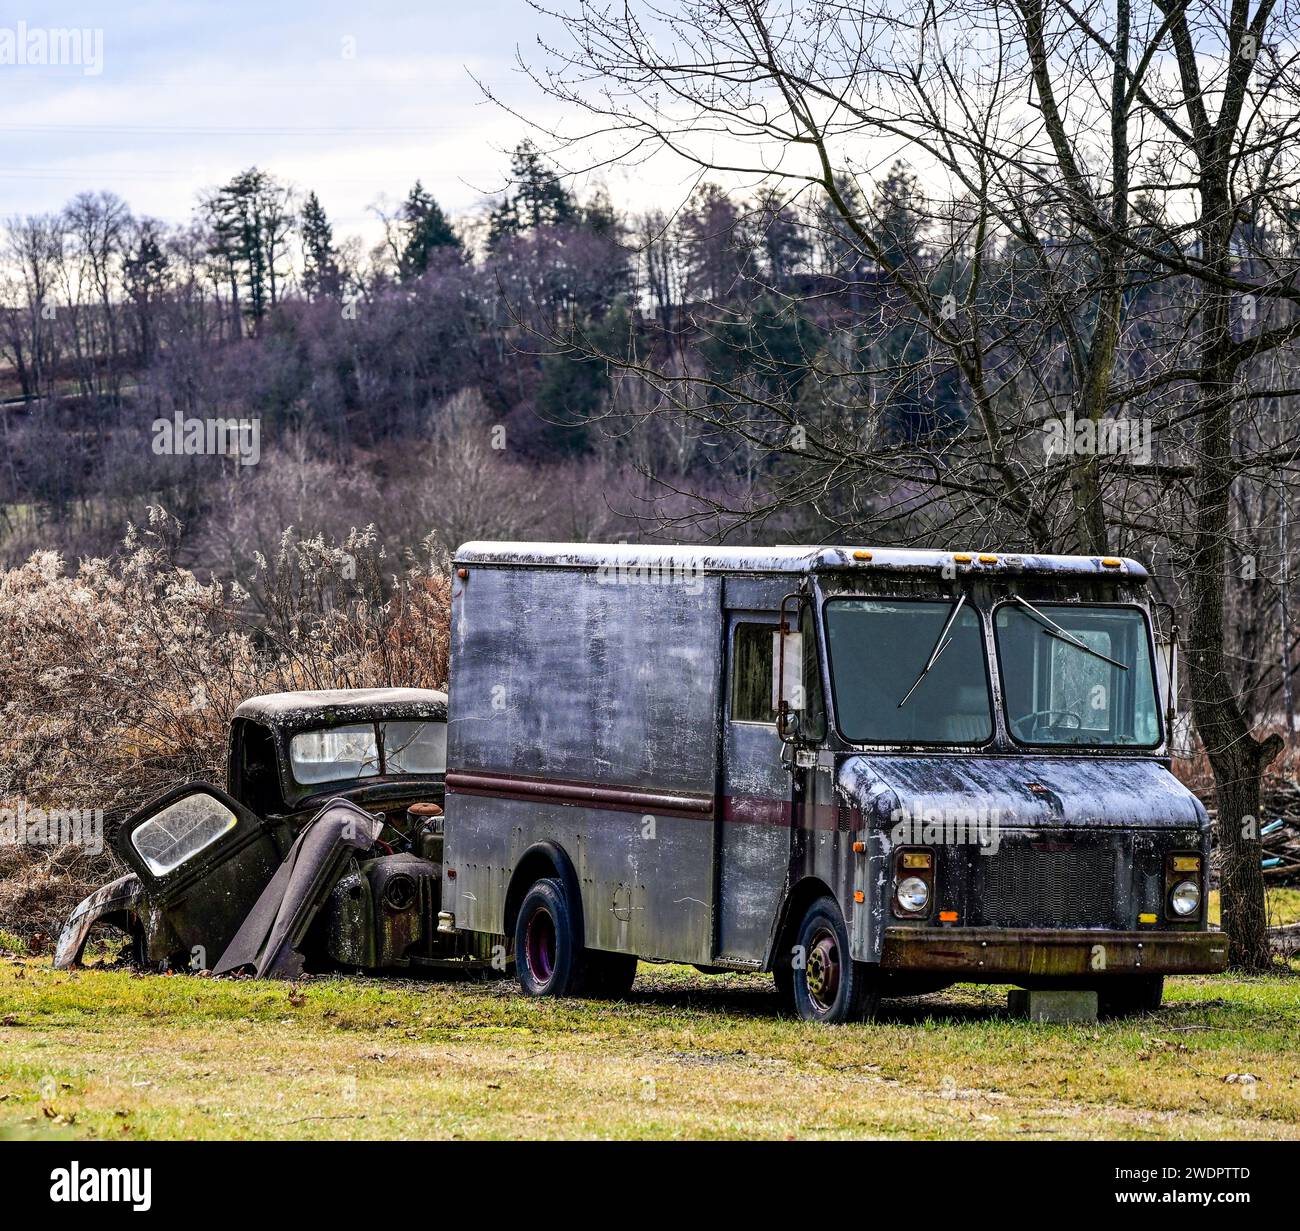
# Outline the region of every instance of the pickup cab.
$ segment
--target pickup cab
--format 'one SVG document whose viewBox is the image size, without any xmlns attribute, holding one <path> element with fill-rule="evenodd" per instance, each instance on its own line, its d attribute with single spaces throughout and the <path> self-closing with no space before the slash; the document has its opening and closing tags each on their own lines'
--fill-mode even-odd
<svg viewBox="0 0 1300 1231">
<path fill-rule="evenodd" d="M 234 712 L 229 729 L 225 789 L 204 781 L 187 781 L 168 790 L 125 821 L 114 839 L 118 853 L 131 870 L 79 904 L 63 929 L 56 952 L 56 968 L 78 965 L 95 925 L 110 925 L 127 935 L 136 964 L 154 970 L 235 971 L 292 976 L 309 969 L 393 970 L 486 964 L 494 951 L 489 939 L 439 935 L 447 695 L 417 688 L 283 692 L 249 699 Z"/>
</svg>

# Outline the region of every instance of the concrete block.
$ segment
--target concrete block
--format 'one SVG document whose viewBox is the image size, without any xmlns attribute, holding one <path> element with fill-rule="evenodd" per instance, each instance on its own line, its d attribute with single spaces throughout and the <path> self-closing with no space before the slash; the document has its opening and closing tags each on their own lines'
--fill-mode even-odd
<svg viewBox="0 0 1300 1231">
<path fill-rule="evenodd" d="M 1012 989 L 1008 995 L 1008 1009 L 1013 1017 L 1046 1023 L 1092 1023 L 1098 1020 L 1098 994 L 1094 991 L 1062 990 L 1034 990 Z"/>
</svg>

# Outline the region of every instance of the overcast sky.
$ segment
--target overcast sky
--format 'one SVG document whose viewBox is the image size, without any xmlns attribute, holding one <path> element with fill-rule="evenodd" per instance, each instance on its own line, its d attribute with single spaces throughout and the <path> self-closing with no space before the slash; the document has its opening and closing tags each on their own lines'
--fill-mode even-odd
<svg viewBox="0 0 1300 1231">
<path fill-rule="evenodd" d="M 339 233 L 372 232 L 367 207 L 382 193 L 400 199 L 417 177 L 453 212 L 468 209 L 502 185 L 507 159 L 498 151 L 525 135 L 519 122 L 483 100 L 469 73 L 484 79 L 506 101 L 536 115 L 546 104 L 512 64 L 517 43 L 535 56 L 537 32 L 546 27 L 523 0 L 382 0 L 360 4 L 355 0 L 90 3 L 7 5 L 0 29 L 70 28 L 102 29 L 102 71 L 90 76 L 79 66 L 40 66 L 0 62 L 0 216 L 57 209 L 80 189 L 112 188 L 138 212 L 179 222 L 189 216 L 198 191 L 255 164 L 320 195 Z M 624 200 L 636 185 L 609 180 L 612 194 Z"/>
</svg>

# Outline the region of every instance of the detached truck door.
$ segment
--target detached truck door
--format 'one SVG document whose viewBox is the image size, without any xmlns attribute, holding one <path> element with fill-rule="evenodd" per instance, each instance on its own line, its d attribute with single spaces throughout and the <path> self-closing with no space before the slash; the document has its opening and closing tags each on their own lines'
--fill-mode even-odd
<svg viewBox="0 0 1300 1231">
<path fill-rule="evenodd" d="M 126 821 L 116 839 L 118 852 L 141 879 L 148 903 L 146 936 L 150 960 L 193 969 L 209 969 L 220 956 L 281 863 L 281 854 L 262 820 L 219 788 L 196 780 L 169 790 Z"/>
<path fill-rule="evenodd" d="M 791 840 L 792 777 L 783 764 L 772 703 L 773 642 L 778 623 L 774 612 L 731 612 L 728 619 L 727 677 L 723 723 L 723 782 L 718 841 L 720 881 L 718 958 L 754 962 L 764 957 L 774 918 L 780 904 L 789 864 Z"/>
</svg>

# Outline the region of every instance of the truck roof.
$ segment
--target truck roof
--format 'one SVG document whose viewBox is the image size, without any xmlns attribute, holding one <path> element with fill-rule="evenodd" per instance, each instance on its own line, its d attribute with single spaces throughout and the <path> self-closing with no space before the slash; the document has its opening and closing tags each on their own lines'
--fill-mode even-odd
<svg viewBox="0 0 1300 1231">
<path fill-rule="evenodd" d="M 842 546 L 813 546 L 727 547 L 701 545 L 677 546 L 621 544 L 471 541 L 460 546 L 454 558 L 456 564 L 591 569 L 688 569 L 695 573 L 801 574 L 813 571 L 852 570 L 927 572 L 952 564 L 992 573 L 1109 576 L 1143 581 L 1149 576 L 1145 567 L 1134 559 L 1117 557 Z"/>
</svg>

